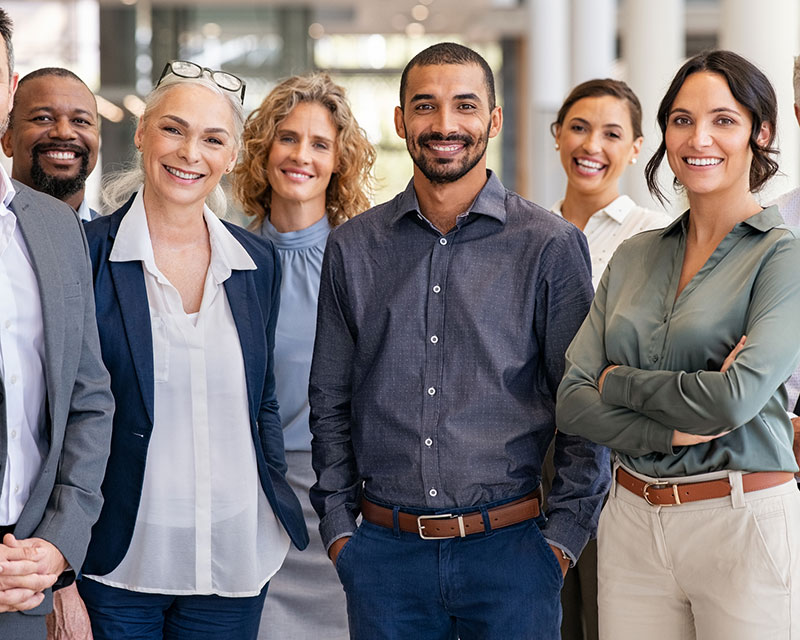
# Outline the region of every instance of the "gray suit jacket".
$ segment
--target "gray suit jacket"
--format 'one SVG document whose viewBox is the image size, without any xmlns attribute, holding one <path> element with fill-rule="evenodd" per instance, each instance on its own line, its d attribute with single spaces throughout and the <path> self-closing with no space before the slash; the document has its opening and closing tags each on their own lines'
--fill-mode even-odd
<svg viewBox="0 0 800 640">
<path fill-rule="evenodd" d="M 91 527 L 99 515 L 102 503 L 100 490 L 109 450 L 114 405 L 107 371 L 102 363 L 95 317 L 91 269 L 85 237 L 78 216 L 68 205 L 13 181 L 16 194 L 10 205 L 26 243 L 39 286 L 44 327 L 45 360 L 44 365 L 47 396 L 47 433 L 50 445 L 38 479 L 16 525 L 15 534 L 18 538 L 40 537 L 54 544 L 62 553 L 72 568 L 81 568 L 88 545 Z M 7 456 L 6 412 L 2 382 L 0 378 L 0 487 Z M 45 614 L 52 608 L 49 589 L 45 601 L 30 614 Z M 68 571 L 56 585 L 63 586 L 75 577 Z M 0 614 L 0 638 L 3 634 L 5 618 L 8 614 Z"/>
</svg>

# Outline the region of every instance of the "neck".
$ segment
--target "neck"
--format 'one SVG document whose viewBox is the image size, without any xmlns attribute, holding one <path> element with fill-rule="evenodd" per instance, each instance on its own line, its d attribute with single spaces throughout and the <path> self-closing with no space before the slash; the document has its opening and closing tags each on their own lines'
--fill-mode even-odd
<svg viewBox="0 0 800 640">
<path fill-rule="evenodd" d="M 151 239 L 167 243 L 173 246 L 183 246 L 192 245 L 203 239 L 208 237 L 208 231 L 203 214 L 203 203 L 183 206 L 173 205 L 165 206 L 162 201 L 148 197 L 148 192 L 145 186 L 143 194 L 143 201 Z"/>
<path fill-rule="evenodd" d="M 690 215 L 689 220 L 689 234 L 692 239 L 699 242 L 721 239 L 738 223 L 761 211 L 761 207 L 751 192 L 747 191 L 743 193 L 735 192 L 704 194 L 689 194 Z"/>
<path fill-rule="evenodd" d="M 77 210 L 85 199 L 85 189 L 81 189 L 81 190 L 62 200 L 69 205 L 74 209 Z"/>
<path fill-rule="evenodd" d="M 420 212 L 444 234 L 455 226 L 457 217 L 468 209 L 486 183 L 487 179 L 485 161 L 481 161 L 471 171 L 457 181 L 443 184 L 433 183 L 425 177 L 415 165 L 414 172 L 414 187 L 420 208 Z"/>
<path fill-rule="evenodd" d="M 274 193 L 271 198 L 269 220 L 278 232 L 284 233 L 306 229 L 322 219 L 326 215 L 325 202 L 301 202 L 279 198 Z"/>
<path fill-rule="evenodd" d="M 563 201 L 561 207 L 562 216 L 580 229 L 583 230 L 591 217 L 596 213 L 604 208 L 619 197 L 619 193 L 617 189 L 597 194 L 591 194 L 577 193 L 568 187 Z"/>
</svg>

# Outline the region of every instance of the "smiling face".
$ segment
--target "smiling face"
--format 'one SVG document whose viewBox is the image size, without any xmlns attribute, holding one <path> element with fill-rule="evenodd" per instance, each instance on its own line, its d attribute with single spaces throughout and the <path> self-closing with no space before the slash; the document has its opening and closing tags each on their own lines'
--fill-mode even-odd
<svg viewBox="0 0 800 640">
<path fill-rule="evenodd" d="M 502 113 L 499 106 L 490 111 L 484 71 L 476 64 L 417 65 L 408 71 L 405 95 L 406 104 L 395 109 L 395 124 L 398 135 L 404 139 L 415 166 L 415 179 L 420 174 L 435 185 L 455 182 L 474 171 L 485 175 L 485 156 L 488 140 L 499 133 L 502 122 Z"/>
<path fill-rule="evenodd" d="M 206 197 L 218 184 L 222 174 L 232 169 L 236 160 L 238 148 L 234 133 L 233 115 L 228 101 L 214 91 L 199 84 L 179 83 L 170 87 L 155 106 L 140 122 L 135 135 L 136 146 L 140 148 L 145 176 L 144 198 L 148 212 L 159 206 L 202 207 Z"/>
<path fill-rule="evenodd" d="M 24 82 L 16 94 L 13 123 L 1 140 L 5 154 L 13 159 L 12 177 L 33 188 L 64 201 L 77 194 L 76 204 L 81 204 L 86 178 L 96 166 L 99 143 L 98 118 L 94 96 L 83 83 L 70 77 L 47 75 L 33 78 Z"/>
<path fill-rule="evenodd" d="M 634 138 L 630 111 L 626 101 L 613 96 L 605 95 L 579 99 L 569 108 L 562 125 L 556 128 L 556 142 L 559 147 L 560 157 L 568 182 L 568 194 L 571 189 L 575 195 L 596 197 L 608 204 L 619 195 L 618 182 L 624 171 L 634 157 L 638 156 L 643 141 L 642 137 Z"/>
<path fill-rule="evenodd" d="M 670 109 L 665 134 L 665 143 L 668 161 L 677 179 L 687 190 L 689 197 L 706 194 L 749 193 L 749 176 L 753 150 L 749 147 L 752 125 L 750 112 L 734 98 L 724 77 L 712 72 L 697 72 L 686 78 Z M 769 126 L 763 123 L 757 141 L 760 146 L 768 143 Z"/>
<path fill-rule="evenodd" d="M 294 107 L 286 118 L 279 124 L 267 160 L 267 175 L 272 190 L 270 207 L 274 211 L 286 204 L 302 204 L 315 210 L 321 218 L 325 213 L 326 191 L 332 175 L 336 171 L 337 157 L 335 145 L 337 133 L 329 110 L 317 102 L 301 102 Z"/>
</svg>

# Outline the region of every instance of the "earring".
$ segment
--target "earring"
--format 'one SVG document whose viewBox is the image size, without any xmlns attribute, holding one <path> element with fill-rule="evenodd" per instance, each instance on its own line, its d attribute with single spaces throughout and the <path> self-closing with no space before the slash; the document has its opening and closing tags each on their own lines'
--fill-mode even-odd
<svg viewBox="0 0 800 640">
<path fill-rule="evenodd" d="M 557 142 L 555 143 L 554 144 L 554 150 L 558 151 L 560 150 L 560 146 Z"/>
<path fill-rule="evenodd" d="M 630 162 L 631 165 L 635 165 L 637 162 L 638 161 L 636 157 L 633 157 Z"/>
</svg>

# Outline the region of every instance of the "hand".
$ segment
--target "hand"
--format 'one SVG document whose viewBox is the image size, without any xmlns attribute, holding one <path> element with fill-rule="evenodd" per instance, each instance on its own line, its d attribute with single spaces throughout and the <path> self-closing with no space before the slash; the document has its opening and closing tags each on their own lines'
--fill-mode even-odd
<svg viewBox="0 0 800 640">
<path fill-rule="evenodd" d="M 338 559 L 339 554 L 341 550 L 347 543 L 350 539 L 350 536 L 346 536 L 338 539 L 332 543 L 328 551 L 328 554 L 335 567 Z"/>
<path fill-rule="evenodd" d="M 721 368 L 720 372 L 724 373 L 730 368 L 739 352 L 742 350 L 745 345 L 747 337 L 744 334 L 739 341 L 734 347 L 725 359 Z"/>
<path fill-rule="evenodd" d="M 598 390 L 601 394 L 606 375 L 612 370 L 618 367 L 620 365 L 610 365 L 604 369 L 601 373 L 598 379 Z"/>
<path fill-rule="evenodd" d="M 562 573 L 562 577 L 565 576 L 570 565 L 570 560 L 563 557 L 562 550 L 554 545 L 550 545 L 551 550 L 553 551 L 560 566 Z"/>
<path fill-rule="evenodd" d="M 791 420 L 794 432 L 793 449 L 795 459 L 800 467 L 800 417 L 796 417 Z M 795 475 L 800 476 L 800 473 Z"/>
<path fill-rule="evenodd" d="M 44 597 L 43 591 L 54 584 L 58 577 L 67 567 L 67 563 L 60 551 L 48 541 L 38 538 L 18 540 L 11 534 L 7 534 L 0 546 L 0 611 L 18 611 L 33 608 L 41 603 Z"/>
<path fill-rule="evenodd" d="M 682 446 L 690 446 L 698 444 L 705 443 L 726 435 L 731 431 L 726 431 L 722 433 L 714 435 L 699 435 L 691 434 L 675 430 L 673 431 L 672 444 L 673 447 Z"/>
</svg>

